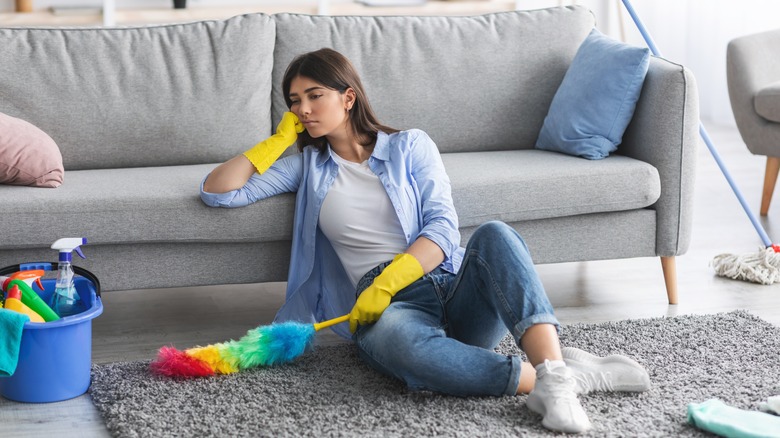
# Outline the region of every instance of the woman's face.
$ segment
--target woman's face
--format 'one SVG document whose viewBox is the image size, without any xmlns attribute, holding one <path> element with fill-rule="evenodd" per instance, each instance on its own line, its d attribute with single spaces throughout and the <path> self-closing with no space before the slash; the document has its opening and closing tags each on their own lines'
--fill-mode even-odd
<svg viewBox="0 0 780 438">
<path fill-rule="evenodd" d="M 354 103 L 354 91 L 350 88 L 344 93 L 328 88 L 309 78 L 301 76 L 297 76 L 291 81 L 290 88 L 291 111 L 296 114 L 303 124 L 311 137 L 316 138 L 326 136 L 346 134 L 351 131 L 345 129 L 349 122 L 348 111 Z"/>
</svg>

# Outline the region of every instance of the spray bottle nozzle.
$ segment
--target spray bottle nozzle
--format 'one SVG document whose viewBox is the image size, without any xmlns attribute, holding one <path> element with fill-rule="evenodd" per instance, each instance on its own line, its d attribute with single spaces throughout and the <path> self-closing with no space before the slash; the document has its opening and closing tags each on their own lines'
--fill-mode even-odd
<svg viewBox="0 0 780 438">
<path fill-rule="evenodd" d="M 16 272 L 8 277 L 4 276 L 0 276 L 0 289 L 6 291 L 9 284 L 12 280 L 18 279 L 23 281 L 30 286 L 34 284 L 38 285 L 38 286 L 42 292 L 44 289 L 41 279 L 45 274 L 45 270 L 25 270 Z"/>
<path fill-rule="evenodd" d="M 87 238 L 63 238 L 57 240 L 52 244 L 51 248 L 59 251 L 59 261 L 72 261 L 72 256 L 71 252 L 75 250 L 76 252 L 81 258 L 86 259 L 86 258 L 80 248 L 80 246 L 87 243 Z"/>
</svg>

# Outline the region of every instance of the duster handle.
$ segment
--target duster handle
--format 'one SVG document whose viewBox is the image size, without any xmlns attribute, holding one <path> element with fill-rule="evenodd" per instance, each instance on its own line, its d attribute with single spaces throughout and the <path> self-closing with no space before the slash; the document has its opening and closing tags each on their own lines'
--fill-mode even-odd
<svg viewBox="0 0 780 438">
<path fill-rule="evenodd" d="M 346 313 L 346 315 L 314 324 L 315 331 L 319 331 L 321 329 L 329 327 L 336 324 L 348 321 L 350 315 Z"/>
</svg>

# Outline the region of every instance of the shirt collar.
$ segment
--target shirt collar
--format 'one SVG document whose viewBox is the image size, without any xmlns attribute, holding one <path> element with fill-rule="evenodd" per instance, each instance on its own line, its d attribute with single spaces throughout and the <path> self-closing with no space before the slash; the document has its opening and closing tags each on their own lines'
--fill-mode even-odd
<svg viewBox="0 0 780 438">
<path fill-rule="evenodd" d="M 378 130 L 376 143 L 371 156 L 382 161 L 389 161 L 389 137 L 387 133 Z M 319 167 L 325 164 L 328 160 L 332 159 L 331 154 L 333 153 L 328 143 L 326 150 L 322 153 L 318 153 L 316 160 L 316 165 Z"/>
<path fill-rule="evenodd" d="M 332 152 L 329 143 L 324 152 L 320 153 L 316 148 L 313 148 L 315 153 L 317 154 L 316 161 L 316 166 L 319 167 L 323 166 L 327 161 L 332 159 L 331 156 Z"/>
<path fill-rule="evenodd" d="M 377 138 L 375 146 L 371 156 L 383 161 L 389 161 L 390 152 L 389 143 L 389 136 L 385 132 L 379 131 L 377 134 Z"/>
</svg>

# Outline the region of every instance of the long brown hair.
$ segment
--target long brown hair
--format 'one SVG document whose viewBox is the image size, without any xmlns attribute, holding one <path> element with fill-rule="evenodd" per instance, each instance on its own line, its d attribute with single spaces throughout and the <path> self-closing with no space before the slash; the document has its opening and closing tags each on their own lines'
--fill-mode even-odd
<svg viewBox="0 0 780 438">
<path fill-rule="evenodd" d="M 349 111 L 350 124 L 354 134 L 364 147 L 372 146 L 376 140 L 378 131 L 389 133 L 397 132 L 399 130 L 380 124 L 370 105 L 358 73 L 350 61 L 340 53 L 330 48 L 324 48 L 297 56 L 290 64 L 285 73 L 282 84 L 284 99 L 289 109 L 293 105 L 290 96 L 290 88 L 292 80 L 299 76 L 308 78 L 326 87 L 337 91 L 343 95 L 350 87 L 354 90 L 356 97 L 355 103 Z M 298 146 L 299 150 L 308 145 L 313 145 L 322 152 L 327 146 L 327 140 L 324 136 L 319 138 L 312 138 L 306 130 L 298 136 Z"/>
</svg>

